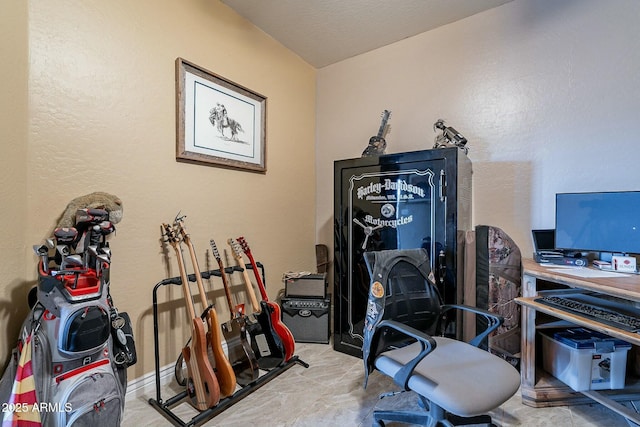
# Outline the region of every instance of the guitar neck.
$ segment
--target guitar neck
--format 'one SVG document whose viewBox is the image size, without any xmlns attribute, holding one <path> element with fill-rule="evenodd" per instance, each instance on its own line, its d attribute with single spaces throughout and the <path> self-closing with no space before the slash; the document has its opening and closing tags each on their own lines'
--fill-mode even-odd
<svg viewBox="0 0 640 427">
<path fill-rule="evenodd" d="M 246 267 L 242 262 L 240 266 L 243 270 L 242 272 L 245 283 L 246 290 L 254 312 L 260 311 L 260 305 L 258 301 L 251 281 Z"/>
<path fill-rule="evenodd" d="M 243 237 L 240 237 L 239 240 L 243 246 L 243 249 L 249 260 L 252 267 L 253 272 L 263 301 L 268 301 L 268 298 L 266 290 L 256 263 L 249 247 Z"/>
<path fill-rule="evenodd" d="M 188 250 L 190 256 L 195 277 L 203 310 L 208 307 L 207 299 L 196 255 L 195 250 L 189 235 L 186 231 L 186 229 L 181 219 L 176 220 L 177 226 L 182 237 L 182 241 L 184 241 L 187 246 Z"/>
<path fill-rule="evenodd" d="M 188 315 L 190 320 L 196 318 L 193 303 L 191 292 L 189 287 L 189 283 L 186 271 L 183 257 L 181 248 L 178 241 L 171 241 L 171 244 L 175 251 L 180 275 L 182 284 L 182 289 L 184 297 Z M 170 233 L 173 233 L 170 226 L 164 223 L 163 225 L 170 239 Z"/>
<path fill-rule="evenodd" d="M 196 256 L 194 247 L 189 238 L 187 237 L 185 240 L 185 244 L 187 245 L 191 260 L 194 271 L 195 276 L 203 309 L 206 309 L 208 306 L 206 294 L 203 283 Z"/>
<path fill-rule="evenodd" d="M 227 241 L 230 246 L 232 250 L 233 256 L 236 261 L 236 264 L 242 269 L 243 281 L 244 279 L 247 294 L 251 303 L 252 308 L 254 312 L 260 311 L 260 306 L 255 294 L 250 278 L 241 253 L 242 250 L 234 239 L 231 238 Z"/>
<path fill-rule="evenodd" d="M 218 264 L 228 305 L 230 313 L 231 319 L 236 318 L 236 311 L 232 301 L 232 297 L 229 284 L 224 265 L 214 240 L 210 239 L 210 244 L 212 252 Z"/>
<path fill-rule="evenodd" d="M 193 302 L 193 297 L 189 285 L 189 280 L 187 275 L 184 261 L 181 250 L 177 249 L 176 251 L 176 255 L 178 263 L 182 285 L 183 292 L 186 303 L 188 314 L 191 319 L 197 318 L 194 307 Z"/>
<path fill-rule="evenodd" d="M 377 136 L 379 139 L 383 137 L 384 131 L 390 116 L 390 111 L 386 110 L 382 113 L 382 119 L 380 127 Z"/>
</svg>

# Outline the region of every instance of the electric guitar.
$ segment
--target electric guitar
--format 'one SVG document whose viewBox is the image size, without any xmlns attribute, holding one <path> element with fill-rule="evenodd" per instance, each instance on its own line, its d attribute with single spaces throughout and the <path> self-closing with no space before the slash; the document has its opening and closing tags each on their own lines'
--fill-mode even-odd
<svg viewBox="0 0 640 427">
<path fill-rule="evenodd" d="M 252 283 L 250 280 L 243 258 L 243 252 L 240 246 L 235 239 L 229 238 L 227 242 L 231 248 L 232 255 L 235 260 L 237 265 L 242 269 L 242 273 L 245 284 L 246 290 L 247 295 L 251 303 L 252 308 L 254 312 L 259 312 L 261 309 L 258 301 L 255 294 Z"/>
<path fill-rule="evenodd" d="M 236 377 L 232 367 L 224 352 L 221 342 L 220 327 L 216 311 L 213 305 L 209 306 L 207 303 L 207 298 L 193 245 L 189 236 L 186 232 L 182 218 L 177 218 L 176 223 L 183 240 L 188 248 L 201 301 L 203 307 L 207 309 L 207 314 L 206 318 L 208 326 L 207 340 L 212 354 L 209 358 L 213 363 L 214 371 L 218 381 L 222 398 L 234 394 L 236 387 Z"/>
<path fill-rule="evenodd" d="M 247 339 L 246 325 L 244 313 L 244 304 L 233 305 L 230 287 L 221 257 L 218 251 L 215 241 L 211 239 L 210 244 L 213 255 L 218 264 L 231 317 L 230 321 L 222 324 L 222 329 L 227 345 L 227 351 L 231 365 L 235 373 L 238 384 L 244 386 L 252 382 L 258 378 L 259 374 L 259 367 L 254 353 Z"/>
<path fill-rule="evenodd" d="M 187 367 L 187 379 L 186 388 L 190 402 L 196 409 L 203 411 L 218 404 L 220 397 L 220 388 L 207 354 L 207 339 L 203 321 L 200 317 L 196 316 L 193 304 L 191 292 L 180 245 L 180 239 L 171 225 L 163 224 L 164 232 L 168 241 L 174 249 L 178 263 L 183 292 L 188 315 L 191 325 L 191 341 L 182 349 L 182 355 Z"/>
<path fill-rule="evenodd" d="M 243 276 L 248 296 L 251 301 L 254 312 L 252 316 L 247 316 L 247 329 L 251 338 L 251 346 L 261 369 L 268 370 L 276 367 L 282 364 L 285 360 L 285 352 L 283 342 L 281 338 L 276 331 L 274 326 L 274 322 L 270 314 L 269 308 L 266 302 L 258 302 L 255 295 L 242 255 L 242 250 L 239 244 L 233 239 L 229 239 L 228 242 L 232 249 L 233 255 L 237 263 L 242 269 Z M 255 319 L 253 322 L 250 317 Z"/>
<path fill-rule="evenodd" d="M 265 306 L 269 313 L 276 332 L 280 337 L 283 343 L 285 355 L 285 362 L 289 360 L 294 355 L 295 347 L 295 341 L 292 333 L 281 320 L 280 306 L 276 303 L 268 301 L 267 292 L 248 244 L 244 238 L 239 236 L 238 241 L 250 261 L 261 295 L 263 310 Z"/>
<path fill-rule="evenodd" d="M 380 127 L 378 133 L 370 138 L 368 145 L 365 149 L 362 154 L 363 157 L 368 156 L 372 156 L 381 155 L 385 154 L 386 145 L 387 145 L 386 141 L 383 136 L 385 131 L 386 126 L 391 114 L 390 110 L 384 110 L 382 114 L 382 118 Z"/>
</svg>

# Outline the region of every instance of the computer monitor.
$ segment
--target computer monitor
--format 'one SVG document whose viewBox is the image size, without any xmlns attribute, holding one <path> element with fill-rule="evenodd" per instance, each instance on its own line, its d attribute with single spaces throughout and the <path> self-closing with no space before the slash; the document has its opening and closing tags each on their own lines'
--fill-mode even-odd
<svg viewBox="0 0 640 427">
<path fill-rule="evenodd" d="M 640 191 L 621 192 L 560 193 L 556 195 L 556 220 L 555 247 L 564 251 L 589 252 L 606 252 L 628 254 L 640 254 Z"/>
<path fill-rule="evenodd" d="M 534 250 L 536 252 L 555 251 L 555 229 L 535 229 L 537 230 L 532 230 L 532 234 Z"/>
</svg>

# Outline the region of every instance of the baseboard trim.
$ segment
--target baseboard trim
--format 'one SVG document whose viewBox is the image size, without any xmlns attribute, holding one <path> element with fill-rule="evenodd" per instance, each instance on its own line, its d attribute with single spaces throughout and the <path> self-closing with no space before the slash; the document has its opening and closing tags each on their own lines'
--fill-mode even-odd
<svg viewBox="0 0 640 427">
<path fill-rule="evenodd" d="M 151 397 L 156 397 L 155 380 L 155 371 L 144 374 L 143 376 L 142 376 L 127 382 L 127 387 L 126 398 L 135 398 L 144 396 Z M 173 380 L 174 372 L 174 363 L 171 363 L 160 368 L 159 372 L 160 378 L 160 385 L 163 386 L 169 383 Z"/>
<path fill-rule="evenodd" d="M 127 382 L 127 390 L 125 398 L 135 398 L 144 396 L 156 398 L 155 377 L 155 371 L 144 374 L 140 377 L 134 379 Z M 160 381 L 160 385 L 161 387 L 166 385 L 173 381 L 175 373 L 175 362 L 163 366 L 159 369 Z M 222 348 L 225 355 L 228 354 L 226 342 L 222 341 Z"/>
</svg>

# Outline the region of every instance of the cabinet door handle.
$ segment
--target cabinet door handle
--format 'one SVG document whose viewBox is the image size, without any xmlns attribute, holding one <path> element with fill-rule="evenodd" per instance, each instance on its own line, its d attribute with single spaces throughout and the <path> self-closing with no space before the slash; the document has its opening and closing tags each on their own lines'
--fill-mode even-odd
<svg viewBox="0 0 640 427">
<path fill-rule="evenodd" d="M 446 273 L 446 256 L 444 250 L 443 251 L 442 249 L 438 255 L 438 277 L 440 284 L 444 284 L 444 281 Z"/>
<path fill-rule="evenodd" d="M 444 170 L 440 170 L 440 180 L 439 184 L 440 196 L 440 202 L 444 202 L 447 196 L 446 183 L 446 176 Z"/>
</svg>

